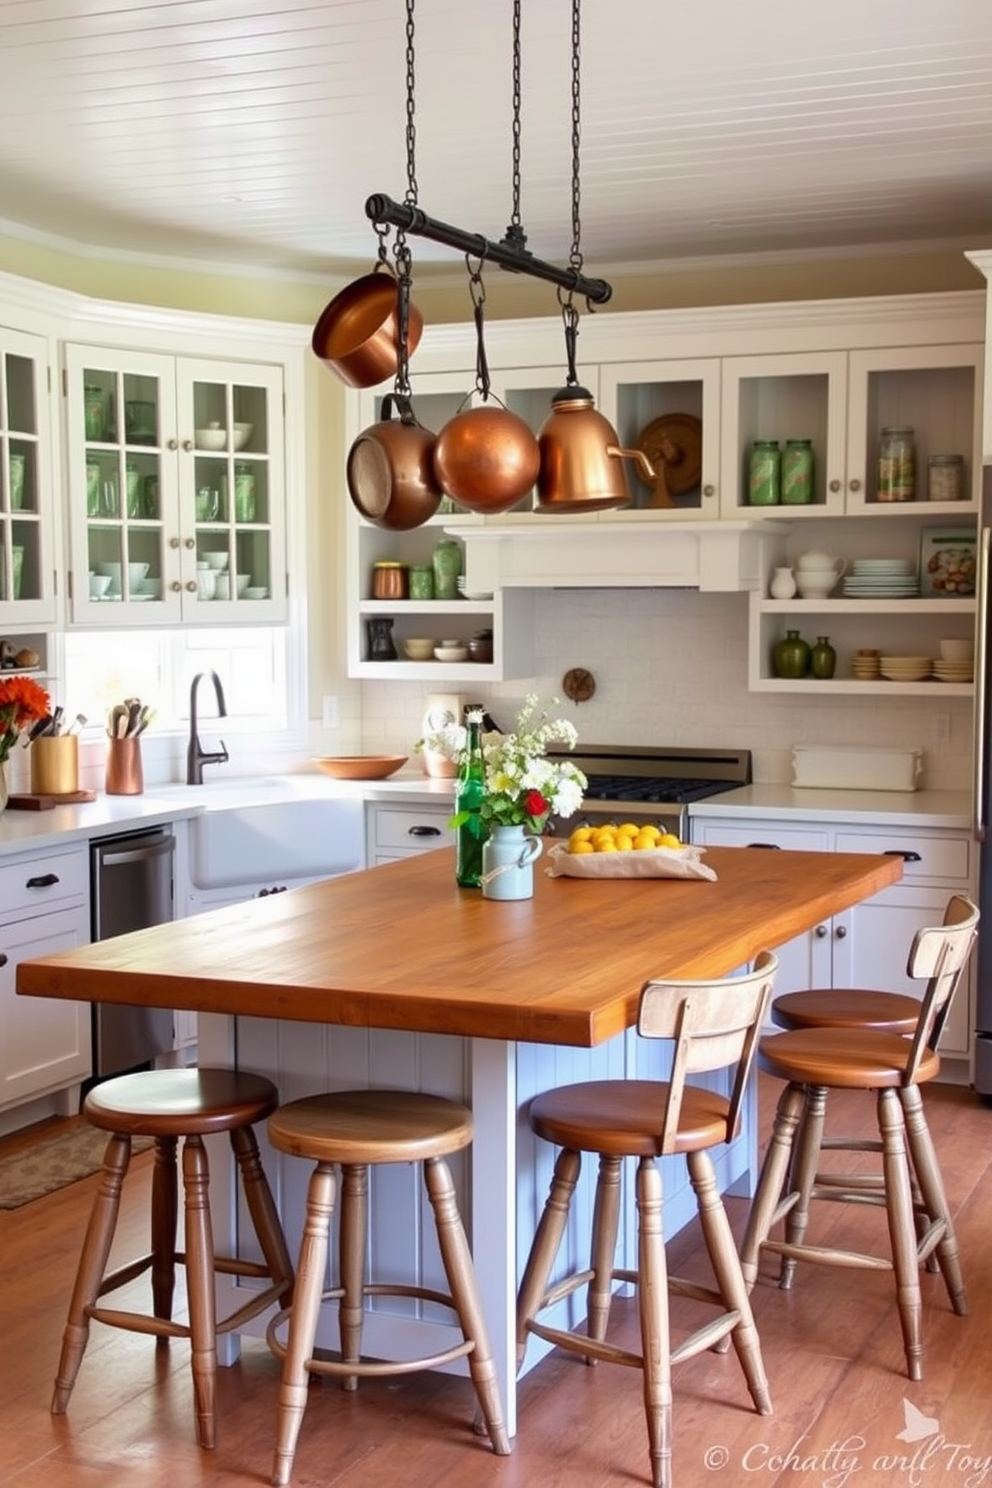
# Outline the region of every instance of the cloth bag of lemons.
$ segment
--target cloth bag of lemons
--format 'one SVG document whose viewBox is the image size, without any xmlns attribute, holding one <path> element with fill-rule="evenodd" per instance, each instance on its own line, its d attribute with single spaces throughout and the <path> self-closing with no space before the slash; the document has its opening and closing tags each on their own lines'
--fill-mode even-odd
<svg viewBox="0 0 992 1488">
<path fill-rule="evenodd" d="M 548 853 L 545 872 L 548 876 L 568 876 L 588 878 L 627 878 L 640 877 L 717 880 L 713 869 L 701 861 L 704 850 L 697 846 L 682 843 L 676 836 L 650 824 L 621 823 L 577 827 L 567 840 L 556 844 Z"/>
</svg>

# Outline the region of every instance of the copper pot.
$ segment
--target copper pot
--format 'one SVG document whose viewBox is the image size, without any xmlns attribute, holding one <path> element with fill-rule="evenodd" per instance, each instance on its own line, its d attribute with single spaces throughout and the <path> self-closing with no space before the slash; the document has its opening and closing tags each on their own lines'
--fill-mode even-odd
<svg viewBox="0 0 992 1488">
<path fill-rule="evenodd" d="M 348 386 L 367 389 L 396 375 L 398 360 L 398 307 L 399 285 L 389 269 L 372 272 L 354 281 L 338 293 L 322 312 L 312 333 L 312 350 Z M 422 317 L 411 301 L 408 307 L 407 349 L 410 356 L 419 344 L 423 328 Z"/>
<path fill-rule="evenodd" d="M 531 490 L 538 475 L 540 456 L 537 440 L 525 420 L 500 405 L 492 406 L 487 403 L 456 414 L 439 432 L 434 451 L 434 474 L 442 489 L 466 510 L 483 514 L 495 514 L 508 510 Z"/>
<path fill-rule="evenodd" d="M 436 437 L 416 420 L 409 399 L 394 393 L 383 398 L 381 421 L 361 433 L 352 444 L 347 461 L 347 482 L 351 499 L 361 514 L 375 525 L 392 530 L 406 530 L 422 524 L 435 514 L 443 493 L 434 480 L 432 458 Z M 392 419 L 393 405 L 400 414 L 399 419 Z"/>
<path fill-rule="evenodd" d="M 606 418 L 595 409 L 592 395 L 585 388 L 573 385 L 562 389 L 552 398 L 552 411 L 539 434 L 540 468 L 538 479 L 538 498 L 541 508 L 555 512 L 581 512 L 619 507 L 628 504 L 631 498 L 622 461 L 626 458 L 634 459 L 648 480 L 654 482 L 655 472 L 643 451 L 619 447 L 616 433 Z"/>
</svg>

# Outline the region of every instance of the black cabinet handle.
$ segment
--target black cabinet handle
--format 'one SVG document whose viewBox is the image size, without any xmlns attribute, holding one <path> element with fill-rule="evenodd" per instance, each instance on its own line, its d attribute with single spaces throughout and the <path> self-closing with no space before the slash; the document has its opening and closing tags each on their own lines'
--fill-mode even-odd
<svg viewBox="0 0 992 1488">
<path fill-rule="evenodd" d="M 420 825 L 409 828 L 408 835 L 414 837 L 435 837 L 441 835 L 441 831 L 437 826 Z"/>
<path fill-rule="evenodd" d="M 750 848 L 756 848 L 768 850 L 781 850 L 781 845 L 776 843 L 754 842 L 746 844 Z"/>
<path fill-rule="evenodd" d="M 8 958 L 6 953 L 0 952 L 0 969 L 8 963 Z"/>
<path fill-rule="evenodd" d="M 59 876 L 53 872 L 31 878 L 26 881 L 26 888 L 42 888 L 57 885 L 60 881 Z"/>
<path fill-rule="evenodd" d="M 274 886 L 270 888 L 264 888 L 259 891 L 256 897 L 260 898 L 287 891 L 287 886 L 283 885 L 281 886 Z"/>
<path fill-rule="evenodd" d="M 906 862 L 922 862 L 921 856 L 917 851 L 909 850 L 889 849 L 891 850 L 884 850 L 883 855 L 900 857 Z"/>
</svg>

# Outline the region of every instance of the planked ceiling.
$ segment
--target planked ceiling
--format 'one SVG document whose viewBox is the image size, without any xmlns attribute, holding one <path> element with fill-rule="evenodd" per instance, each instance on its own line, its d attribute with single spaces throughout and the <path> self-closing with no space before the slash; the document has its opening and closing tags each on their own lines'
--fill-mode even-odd
<svg viewBox="0 0 992 1488">
<path fill-rule="evenodd" d="M 974 0 L 584 0 L 582 8 L 582 248 L 587 270 L 741 254 L 796 253 L 871 245 L 940 244 L 974 248 L 992 240 L 992 2 Z M 402 199 L 405 191 L 404 0 L 0 0 L 0 231 L 41 236 L 89 251 L 326 276 L 372 264 L 376 242 L 363 205 L 373 191 Z M 429 214 L 498 240 L 511 215 L 511 0 L 416 0 L 416 157 L 420 204 Z M 556 262 L 567 261 L 570 242 L 570 7 L 567 0 L 522 0 L 522 218 L 532 252 Z M 423 242 L 413 245 L 421 268 L 452 263 L 451 251 Z"/>
</svg>

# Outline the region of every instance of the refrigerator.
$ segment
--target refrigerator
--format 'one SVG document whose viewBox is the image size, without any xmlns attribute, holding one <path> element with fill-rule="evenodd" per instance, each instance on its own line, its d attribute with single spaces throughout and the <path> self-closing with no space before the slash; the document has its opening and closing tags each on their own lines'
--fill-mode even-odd
<svg viewBox="0 0 992 1488">
<path fill-rule="evenodd" d="M 979 905 L 981 912 L 978 936 L 975 1017 L 975 1089 L 981 1095 L 992 1098 L 992 714 L 989 709 L 992 702 L 992 566 L 992 464 L 983 467 L 981 523 L 979 530 L 978 597 L 975 661 L 974 829 L 979 851 Z"/>
</svg>

